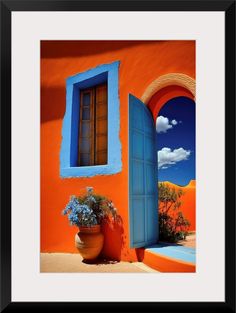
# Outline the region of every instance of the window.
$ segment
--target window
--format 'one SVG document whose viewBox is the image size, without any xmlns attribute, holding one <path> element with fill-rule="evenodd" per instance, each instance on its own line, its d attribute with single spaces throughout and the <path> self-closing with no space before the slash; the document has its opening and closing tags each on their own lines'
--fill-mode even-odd
<svg viewBox="0 0 236 313">
<path fill-rule="evenodd" d="M 110 64 L 105 64 L 68 78 L 66 82 L 66 112 L 63 120 L 62 135 L 62 140 L 60 156 L 60 173 L 61 177 L 89 177 L 97 175 L 108 175 L 120 172 L 122 167 L 121 158 L 121 145 L 119 137 L 120 125 L 119 99 L 118 92 L 118 78 L 119 62 L 115 62 Z"/>
<path fill-rule="evenodd" d="M 80 110 L 79 133 L 78 160 L 78 166 L 102 165 L 107 164 L 107 84 L 102 84 L 89 89 L 82 90 L 80 97 Z"/>
</svg>

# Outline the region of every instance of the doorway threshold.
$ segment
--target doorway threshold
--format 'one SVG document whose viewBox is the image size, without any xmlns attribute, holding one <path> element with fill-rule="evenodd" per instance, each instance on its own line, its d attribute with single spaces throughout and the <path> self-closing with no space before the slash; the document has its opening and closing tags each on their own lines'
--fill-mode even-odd
<svg viewBox="0 0 236 313">
<path fill-rule="evenodd" d="M 179 244 L 174 244 L 163 242 L 159 242 L 156 244 L 154 244 L 147 247 L 143 248 L 143 258 L 142 262 L 158 271 L 165 272 L 196 272 L 196 249 L 194 248 L 186 247 Z"/>
</svg>

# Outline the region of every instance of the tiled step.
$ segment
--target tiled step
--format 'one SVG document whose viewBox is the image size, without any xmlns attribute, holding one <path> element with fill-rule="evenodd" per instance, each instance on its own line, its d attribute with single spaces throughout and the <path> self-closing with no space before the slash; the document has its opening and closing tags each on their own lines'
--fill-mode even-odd
<svg viewBox="0 0 236 313">
<path fill-rule="evenodd" d="M 177 244 L 159 243 L 154 245 L 144 248 L 142 252 L 138 255 L 142 255 L 142 262 L 151 267 L 159 271 L 164 272 L 195 272 L 196 268 L 195 266 L 196 260 L 196 254 L 194 248 L 185 247 Z"/>
</svg>

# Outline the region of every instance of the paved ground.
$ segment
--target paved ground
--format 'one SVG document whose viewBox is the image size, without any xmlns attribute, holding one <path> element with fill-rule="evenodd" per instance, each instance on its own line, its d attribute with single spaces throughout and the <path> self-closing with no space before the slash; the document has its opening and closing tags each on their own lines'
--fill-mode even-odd
<svg viewBox="0 0 236 313">
<path fill-rule="evenodd" d="M 160 273 L 147 266 L 141 262 L 132 262 L 134 263 L 126 262 L 119 262 L 102 260 L 94 264 L 87 264 L 82 261 L 82 257 L 78 254 L 58 253 L 41 253 L 40 258 L 40 273 L 61 273 L 86 272 L 86 273 L 90 272 L 94 272 L 121 273 L 121 272 L 126 273 L 148 273 L 146 272 L 155 273 Z"/>
<path fill-rule="evenodd" d="M 94 272 L 123 273 L 148 273 L 146 272 L 155 273 L 159 273 L 141 262 L 135 262 L 131 263 L 127 262 L 118 262 L 102 260 L 94 264 L 88 264 L 84 263 L 80 254 L 54 253 L 41 253 L 40 271 L 43 273 L 60 273 L 87 272 Z M 195 248 L 196 244 L 196 237 L 195 233 L 191 233 L 191 234 L 187 236 L 186 240 L 179 241 L 178 243 L 186 247 Z"/>
<path fill-rule="evenodd" d="M 194 248 L 196 247 L 196 234 L 193 232 L 189 234 L 186 238 L 186 240 L 182 240 L 177 243 L 187 247 Z"/>
</svg>

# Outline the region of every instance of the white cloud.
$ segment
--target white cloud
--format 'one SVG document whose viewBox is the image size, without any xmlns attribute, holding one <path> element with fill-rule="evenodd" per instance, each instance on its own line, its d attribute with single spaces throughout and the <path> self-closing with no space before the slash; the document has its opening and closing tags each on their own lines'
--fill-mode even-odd
<svg viewBox="0 0 236 313">
<path fill-rule="evenodd" d="M 165 169 L 177 163 L 178 162 L 185 160 L 187 160 L 190 155 L 190 150 L 186 150 L 181 147 L 172 151 L 170 148 L 165 147 L 163 148 L 157 152 L 158 164 L 158 169 Z"/>
<path fill-rule="evenodd" d="M 175 125 L 179 124 L 178 123 L 175 119 L 171 121 L 171 124 L 175 126 Z"/>
<path fill-rule="evenodd" d="M 174 126 L 178 124 L 178 123 L 174 118 L 171 122 L 167 117 L 162 116 L 158 116 L 156 120 L 156 129 L 157 133 L 166 133 L 167 130 L 173 128 L 173 124 Z"/>
</svg>

